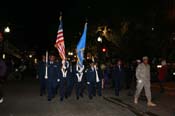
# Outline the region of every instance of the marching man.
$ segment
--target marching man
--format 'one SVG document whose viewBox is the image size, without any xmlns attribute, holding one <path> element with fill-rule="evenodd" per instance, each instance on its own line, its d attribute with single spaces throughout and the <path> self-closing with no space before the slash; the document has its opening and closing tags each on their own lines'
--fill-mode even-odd
<svg viewBox="0 0 175 116">
<path fill-rule="evenodd" d="M 93 95 L 94 97 L 96 93 L 95 92 L 96 87 L 95 89 L 96 81 L 96 72 L 94 66 L 94 62 L 92 61 L 90 61 L 90 66 L 87 71 L 87 76 L 86 74 L 88 89 L 88 93 L 89 99 L 93 99 Z"/>
<path fill-rule="evenodd" d="M 68 96 L 67 90 L 68 92 L 67 88 L 68 90 L 68 74 L 69 62 L 67 60 L 63 60 L 62 63 L 61 71 L 60 86 L 60 94 L 61 98 L 60 96 L 60 101 L 63 101 L 64 97 L 67 98 Z"/>
<path fill-rule="evenodd" d="M 78 63 L 76 66 L 76 78 L 77 76 L 76 81 L 76 93 L 77 99 L 78 101 L 80 96 L 83 97 L 83 84 L 82 79 L 83 77 L 84 65 L 80 66 Z"/>
<path fill-rule="evenodd" d="M 156 104 L 154 104 L 151 100 L 151 92 L 150 77 L 150 65 L 148 63 L 148 57 L 146 56 L 144 57 L 143 58 L 143 63 L 139 64 L 137 68 L 136 69 L 136 73 L 137 83 L 135 96 L 134 101 L 135 105 L 136 104 L 138 103 L 138 99 L 141 92 L 144 87 L 145 91 L 147 99 L 147 105 L 150 106 L 156 106 Z"/>
<path fill-rule="evenodd" d="M 103 77 L 101 69 L 99 67 L 97 61 L 94 65 L 94 67 L 96 75 L 96 84 L 95 95 L 96 93 L 96 88 L 98 92 L 98 96 L 102 96 L 102 79 Z"/>
<path fill-rule="evenodd" d="M 49 57 L 49 63 L 46 58 L 46 67 L 48 64 L 48 68 L 46 70 L 46 74 L 45 79 L 47 79 L 47 85 L 48 97 L 48 101 L 50 101 L 55 97 L 57 89 L 58 83 L 59 81 L 60 83 L 60 68 L 59 64 L 55 61 L 55 55 L 53 54 L 52 53 Z M 47 54 L 46 57 L 47 59 Z"/>
</svg>

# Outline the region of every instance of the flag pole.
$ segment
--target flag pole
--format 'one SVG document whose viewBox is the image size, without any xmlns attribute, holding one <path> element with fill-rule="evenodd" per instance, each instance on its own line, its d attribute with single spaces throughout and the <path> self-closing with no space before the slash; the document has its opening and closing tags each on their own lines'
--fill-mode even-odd
<svg viewBox="0 0 175 116">
<path fill-rule="evenodd" d="M 62 12 L 60 10 L 60 14 L 59 18 L 60 22 L 62 19 Z"/>
<path fill-rule="evenodd" d="M 48 51 L 46 51 L 46 60 L 45 73 L 45 79 L 48 79 Z"/>
<path fill-rule="evenodd" d="M 63 67 L 61 68 L 65 68 L 66 66 L 65 62 L 66 64 L 66 59 L 63 59 L 62 57 L 62 65 Z M 62 11 L 60 11 L 59 21 L 60 20 L 61 22 L 62 18 Z"/>
</svg>

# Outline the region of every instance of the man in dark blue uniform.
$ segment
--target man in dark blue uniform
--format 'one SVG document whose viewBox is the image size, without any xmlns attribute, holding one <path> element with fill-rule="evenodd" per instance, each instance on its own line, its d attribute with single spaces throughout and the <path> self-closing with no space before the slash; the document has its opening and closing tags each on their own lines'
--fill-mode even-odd
<svg viewBox="0 0 175 116">
<path fill-rule="evenodd" d="M 76 74 L 76 66 L 75 62 L 70 62 L 70 65 L 68 69 L 68 89 L 67 94 L 68 92 L 68 97 L 70 97 L 72 93 L 74 85 Z"/>
<path fill-rule="evenodd" d="M 67 60 L 63 60 L 62 62 L 61 73 L 60 78 L 61 76 L 60 81 L 60 101 L 63 101 L 64 97 L 67 98 L 68 96 L 68 76 L 70 76 L 69 73 L 70 73 L 68 69 L 69 67 L 69 62 Z"/>
<path fill-rule="evenodd" d="M 88 88 L 88 94 L 90 100 L 91 98 L 92 100 L 93 96 L 95 96 L 95 92 L 96 78 L 96 74 L 94 66 L 94 64 L 91 60 L 90 65 L 90 67 L 88 68 L 86 76 Z"/>
<path fill-rule="evenodd" d="M 83 97 L 83 81 L 84 69 L 84 65 L 80 66 L 78 63 L 76 66 L 76 96 L 78 101 L 80 96 Z"/>
<path fill-rule="evenodd" d="M 39 79 L 40 85 L 40 96 L 44 96 L 42 95 L 46 94 L 46 81 L 45 77 L 46 63 L 46 58 L 43 54 L 42 59 L 38 64 L 37 69 L 37 78 Z"/>
<path fill-rule="evenodd" d="M 119 92 L 121 88 L 121 82 L 124 78 L 125 74 L 124 69 L 122 65 L 122 61 L 120 60 L 118 60 L 117 63 L 116 67 L 115 65 L 112 71 L 112 78 L 114 79 L 115 87 L 115 95 L 118 96 L 119 96 Z"/>
<path fill-rule="evenodd" d="M 60 71 L 60 67 L 58 63 L 56 62 L 55 61 L 55 57 L 52 53 L 49 57 L 48 70 L 47 86 L 48 92 L 48 101 L 51 101 L 54 96 L 55 96 L 58 83 L 59 81 L 60 83 L 60 73 L 61 75 Z"/>
</svg>

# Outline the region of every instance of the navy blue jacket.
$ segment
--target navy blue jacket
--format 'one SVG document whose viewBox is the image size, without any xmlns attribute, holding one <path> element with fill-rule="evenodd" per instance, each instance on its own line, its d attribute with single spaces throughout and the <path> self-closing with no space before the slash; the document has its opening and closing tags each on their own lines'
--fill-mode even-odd
<svg viewBox="0 0 175 116">
<path fill-rule="evenodd" d="M 52 80 L 57 81 L 57 79 L 60 79 L 61 75 L 60 65 L 58 63 L 54 63 L 52 64 L 48 63 L 48 80 Z"/>
<path fill-rule="evenodd" d="M 94 68 L 94 72 L 91 68 L 92 67 L 88 68 L 86 75 L 87 82 L 96 82 L 96 73 Z"/>
</svg>

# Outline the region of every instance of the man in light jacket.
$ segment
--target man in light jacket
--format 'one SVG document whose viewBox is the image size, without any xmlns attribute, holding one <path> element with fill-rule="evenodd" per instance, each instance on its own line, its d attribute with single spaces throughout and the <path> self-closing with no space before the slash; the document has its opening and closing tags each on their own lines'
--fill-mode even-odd
<svg viewBox="0 0 175 116">
<path fill-rule="evenodd" d="M 136 70 L 136 74 L 137 82 L 136 91 L 134 101 L 135 105 L 136 104 L 138 103 L 138 99 L 143 88 L 145 89 L 145 92 L 147 99 L 148 102 L 147 103 L 148 106 L 156 106 L 156 104 L 154 104 L 151 100 L 151 91 L 150 76 L 150 65 L 148 63 L 148 57 L 146 56 L 144 57 L 143 58 L 143 62 L 137 66 Z"/>
</svg>

